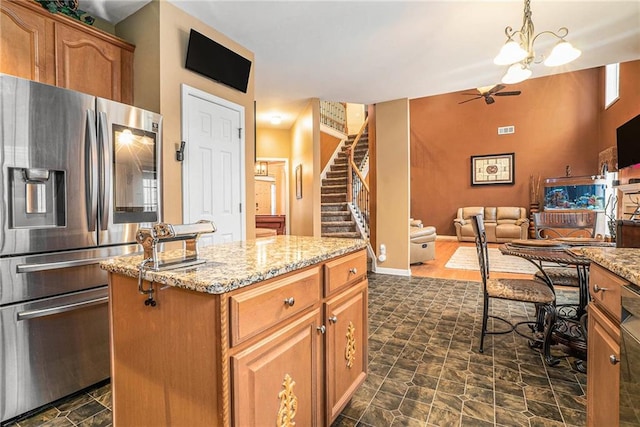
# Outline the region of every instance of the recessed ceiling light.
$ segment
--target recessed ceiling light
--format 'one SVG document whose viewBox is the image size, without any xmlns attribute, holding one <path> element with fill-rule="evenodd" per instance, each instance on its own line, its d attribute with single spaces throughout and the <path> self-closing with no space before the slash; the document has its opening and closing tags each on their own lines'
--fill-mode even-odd
<svg viewBox="0 0 640 427">
<path fill-rule="evenodd" d="M 270 123 L 274 125 L 279 125 L 282 121 L 281 116 L 277 115 L 273 115 L 270 120 Z"/>
</svg>

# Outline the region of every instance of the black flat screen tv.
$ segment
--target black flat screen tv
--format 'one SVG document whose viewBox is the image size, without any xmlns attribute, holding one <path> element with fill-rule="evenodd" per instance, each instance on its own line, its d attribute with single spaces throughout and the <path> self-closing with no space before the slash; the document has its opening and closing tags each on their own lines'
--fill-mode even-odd
<svg viewBox="0 0 640 427">
<path fill-rule="evenodd" d="M 226 85 L 246 93 L 251 66 L 251 61 L 203 35 L 191 28 L 188 46 L 185 67 L 193 71 Z"/>
<path fill-rule="evenodd" d="M 640 114 L 617 128 L 616 134 L 617 138 L 617 147 L 618 169 L 620 169 L 638 164 L 640 164 Z"/>
</svg>

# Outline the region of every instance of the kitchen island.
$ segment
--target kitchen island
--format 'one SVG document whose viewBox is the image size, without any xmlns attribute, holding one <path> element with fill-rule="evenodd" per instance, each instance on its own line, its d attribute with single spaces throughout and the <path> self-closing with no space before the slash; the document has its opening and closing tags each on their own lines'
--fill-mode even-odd
<svg viewBox="0 0 640 427">
<path fill-rule="evenodd" d="M 367 290 L 365 241 L 358 239 L 319 238 L 293 236 L 279 236 L 241 242 L 212 245 L 200 249 L 199 257 L 207 263 L 191 267 L 164 271 L 145 271 L 142 283 L 138 283 L 139 267 L 144 260 L 141 254 L 116 258 L 100 264 L 109 273 L 112 391 L 114 426 L 159 426 L 163 425 L 252 426 L 329 425 L 337 416 L 366 377 L 367 365 Z M 149 294 L 140 294 L 139 289 L 152 291 L 153 304 L 148 303 Z"/>
<path fill-rule="evenodd" d="M 621 369 L 631 370 L 633 363 L 621 348 L 622 294 L 626 293 L 625 288 L 635 285 L 640 286 L 640 249 L 605 247 L 575 249 L 592 260 L 589 273 L 589 291 L 591 299 L 588 311 L 587 370 L 587 426 L 599 426 L 638 425 L 638 419 L 634 407 L 636 399 L 621 399 Z M 631 386 L 637 389 L 637 383 Z"/>
</svg>

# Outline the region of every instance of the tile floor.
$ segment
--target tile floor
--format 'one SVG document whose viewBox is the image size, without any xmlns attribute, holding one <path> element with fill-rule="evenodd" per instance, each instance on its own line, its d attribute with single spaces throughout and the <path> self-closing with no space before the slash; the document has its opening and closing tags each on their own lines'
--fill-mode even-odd
<svg viewBox="0 0 640 427">
<path fill-rule="evenodd" d="M 572 359 L 565 357 L 557 367 L 547 367 L 538 353 L 528 348 L 525 338 L 512 334 L 486 337 L 484 355 L 477 352 L 482 311 L 480 285 L 476 282 L 370 274 L 369 307 L 370 329 L 368 378 L 336 421 L 332 427 L 353 426 L 367 427 L 406 426 L 585 426 L 586 376 L 572 369 Z M 58 426 L 111 426 L 110 387 L 106 384 L 58 402 L 29 417 L 10 423 L 9 427 Z M 521 318 L 526 309 L 522 304 L 501 302 L 493 306 L 493 310 L 506 317 Z M 568 291 L 560 299 L 573 293 Z"/>
</svg>

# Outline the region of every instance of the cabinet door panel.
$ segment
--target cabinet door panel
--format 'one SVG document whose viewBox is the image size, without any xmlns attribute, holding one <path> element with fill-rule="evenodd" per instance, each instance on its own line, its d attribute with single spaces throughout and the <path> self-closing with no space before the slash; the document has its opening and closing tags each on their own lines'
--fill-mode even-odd
<svg viewBox="0 0 640 427">
<path fill-rule="evenodd" d="M 231 357 L 233 417 L 235 426 L 279 425 L 275 420 L 288 418 L 298 426 L 316 426 L 320 423 L 318 382 L 321 364 L 319 355 L 321 336 L 317 329 L 320 324 L 320 311 L 316 309 L 274 334 L 243 351 Z"/>
<path fill-rule="evenodd" d="M 610 355 L 620 359 L 620 347 L 618 342 L 620 333 L 619 327 L 614 324 L 599 308 L 592 304 L 589 307 L 588 332 L 588 354 L 587 361 L 588 365 L 587 390 L 587 425 L 595 427 L 608 425 L 613 426 L 618 425 L 619 417 L 619 382 L 620 368 L 619 364 L 611 364 Z"/>
<path fill-rule="evenodd" d="M 98 38 L 55 22 L 56 64 L 56 85 L 116 101 L 121 101 L 121 51 L 118 47 Z"/>
<path fill-rule="evenodd" d="M 0 72 L 27 79 L 49 83 L 46 74 L 47 68 L 46 45 L 45 35 L 46 29 L 46 21 L 44 17 L 35 14 L 16 5 L 3 1 L 1 5 L 0 26 L 2 33 L 0 48 Z"/>
<path fill-rule="evenodd" d="M 366 379 L 367 365 L 367 341 L 368 337 L 367 318 L 367 291 L 368 281 L 365 280 L 342 294 L 328 301 L 325 307 L 325 316 L 327 328 L 325 344 L 326 365 L 327 403 L 328 413 L 332 422 L 336 418 L 347 403 L 357 388 Z"/>
</svg>

